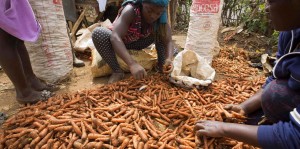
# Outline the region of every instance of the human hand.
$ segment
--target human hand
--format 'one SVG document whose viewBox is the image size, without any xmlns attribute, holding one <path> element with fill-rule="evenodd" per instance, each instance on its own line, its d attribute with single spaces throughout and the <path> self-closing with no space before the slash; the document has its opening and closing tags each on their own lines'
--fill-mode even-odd
<svg viewBox="0 0 300 149">
<path fill-rule="evenodd" d="M 241 105 L 231 104 L 229 104 L 227 105 L 223 108 L 229 111 L 233 111 L 238 113 L 242 115 L 246 115 L 245 111 Z"/>
<path fill-rule="evenodd" d="M 224 124 L 226 123 L 215 121 L 201 120 L 197 122 L 194 128 L 194 132 L 195 131 L 197 137 L 203 136 L 216 137 L 223 137 L 224 133 Z"/>
<path fill-rule="evenodd" d="M 163 73 L 166 73 L 167 74 L 172 72 L 173 68 L 173 64 L 171 59 L 166 59 L 164 64 L 163 67 Z"/>
<path fill-rule="evenodd" d="M 134 78 L 139 80 L 145 78 L 147 74 L 145 70 L 140 64 L 136 63 L 134 64 L 133 64 L 130 66 L 129 67 L 130 71 Z"/>
</svg>

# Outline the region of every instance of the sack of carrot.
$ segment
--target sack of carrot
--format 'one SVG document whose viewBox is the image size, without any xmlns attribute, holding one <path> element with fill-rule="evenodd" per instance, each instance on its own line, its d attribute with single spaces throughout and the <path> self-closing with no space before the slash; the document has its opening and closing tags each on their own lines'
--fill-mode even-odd
<svg viewBox="0 0 300 149">
<path fill-rule="evenodd" d="M 57 95 L 45 101 L 32 105 L 27 105 L 19 109 L 18 113 L 12 116 L 4 123 L 0 132 L 0 149 L 5 148 L 52 148 L 56 149 L 61 148 L 115 148 L 148 149 L 152 148 L 165 149 L 222 148 L 254 148 L 251 146 L 226 138 L 196 138 L 193 130 L 194 124 L 200 119 L 243 122 L 245 117 L 241 115 L 227 111 L 222 107 L 226 104 L 236 104 L 245 100 L 257 91 L 264 82 L 264 77 L 247 78 L 243 77 L 237 77 L 233 74 L 228 74 L 223 79 L 217 80 L 209 86 L 204 88 L 187 90 L 170 84 L 167 77 L 163 75 L 157 74 L 152 75 L 142 80 L 135 80 L 131 78 L 112 84 L 93 89 L 81 91 L 74 93 Z M 248 72 L 258 72 L 248 66 L 246 60 L 241 57 L 236 57 L 236 59 L 229 59 L 226 53 L 229 49 L 222 49 L 220 56 L 212 63 L 218 68 L 216 72 L 225 73 L 229 70 L 239 73 L 237 67 L 242 68 L 247 67 Z M 225 63 L 234 63 L 241 66 L 228 65 L 221 67 L 218 61 Z"/>
</svg>

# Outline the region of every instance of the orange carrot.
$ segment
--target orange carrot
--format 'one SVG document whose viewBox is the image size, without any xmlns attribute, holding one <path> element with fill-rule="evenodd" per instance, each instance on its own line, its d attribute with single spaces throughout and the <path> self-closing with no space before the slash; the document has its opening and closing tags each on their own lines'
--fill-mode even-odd
<svg viewBox="0 0 300 149">
<path fill-rule="evenodd" d="M 88 149 L 100 149 L 102 147 L 103 143 L 104 142 L 88 142 L 90 143 L 86 144 L 85 148 Z"/>
<path fill-rule="evenodd" d="M 112 117 L 111 122 L 118 123 L 125 123 L 126 121 L 126 119 L 122 118 L 113 118 Z"/>
<path fill-rule="evenodd" d="M 86 130 L 85 126 L 81 120 L 81 124 L 82 132 L 81 139 L 86 140 L 87 136 Z"/>
<path fill-rule="evenodd" d="M 91 126 L 85 121 L 83 121 L 83 123 L 88 131 L 92 133 L 96 133 L 96 131 L 91 127 L 93 126 Z"/>
<path fill-rule="evenodd" d="M 139 142 L 138 145 L 137 149 L 144 149 L 144 142 Z"/>
<path fill-rule="evenodd" d="M 120 149 L 125 149 L 128 145 L 130 140 L 128 139 L 130 138 L 125 138 L 119 148 Z"/>
<path fill-rule="evenodd" d="M 148 137 L 147 136 L 143 131 L 138 125 L 135 121 L 134 123 L 135 127 L 139 135 L 144 142 L 147 142 L 148 141 Z"/>
<path fill-rule="evenodd" d="M 75 123 L 74 121 L 71 121 L 72 126 L 74 131 L 77 135 L 82 136 L 82 133 L 80 129 Z"/>
<path fill-rule="evenodd" d="M 62 127 L 58 127 L 53 130 L 55 131 L 68 131 L 72 130 L 73 127 L 71 126 L 60 126 Z"/>
<path fill-rule="evenodd" d="M 122 132 L 124 132 L 130 134 L 135 134 L 136 133 L 133 129 L 124 127 L 121 128 Z"/>
<path fill-rule="evenodd" d="M 136 96 L 132 96 L 122 92 L 118 92 L 120 95 L 129 100 L 136 100 L 138 98 Z"/>
<path fill-rule="evenodd" d="M 89 139 L 96 140 L 94 139 L 102 138 L 106 138 L 110 136 L 104 135 L 103 135 L 95 133 L 89 133 L 87 137 Z"/>
</svg>

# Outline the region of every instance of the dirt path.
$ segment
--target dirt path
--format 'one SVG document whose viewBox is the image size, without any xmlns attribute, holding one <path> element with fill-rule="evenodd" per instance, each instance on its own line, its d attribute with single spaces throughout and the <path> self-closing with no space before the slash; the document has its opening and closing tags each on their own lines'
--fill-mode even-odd
<svg viewBox="0 0 300 149">
<path fill-rule="evenodd" d="M 74 68 L 71 73 L 69 79 L 60 84 L 60 88 L 61 88 L 56 94 L 68 93 L 73 92 L 80 90 L 88 89 L 103 85 L 107 83 L 107 77 L 105 77 L 93 79 L 90 69 L 89 64 L 90 66 L 90 62 L 89 60 L 85 60 L 85 62 L 86 66 L 81 68 Z M 14 114 L 20 106 L 16 101 L 15 98 L 16 96 L 13 84 L 11 82 L 7 76 L 3 71 L 4 70 L 0 70 L 0 111 L 5 113 L 10 116 Z M 180 49 L 184 48 L 186 38 L 185 34 L 174 35 L 173 38 L 174 42 L 177 48 Z"/>
</svg>

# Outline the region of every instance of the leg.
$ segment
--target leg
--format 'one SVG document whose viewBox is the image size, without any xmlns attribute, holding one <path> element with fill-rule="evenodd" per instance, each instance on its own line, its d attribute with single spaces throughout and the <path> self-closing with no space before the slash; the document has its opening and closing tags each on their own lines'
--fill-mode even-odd
<svg viewBox="0 0 300 149">
<path fill-rule="evenodd" d="M 262 108 L 267 119 L 272 122 L 275 123 L 281 120 L 282 121 L 288 121 L 289 119 L 289 113 L 300 104 L 300 93 L 296 91 L 291 90 L 288 86 L 288 84 L 287 80 L 278 80 L 278 79 L 271 82 L 266 86 L 262 95 Z"/>
<path fill-rule="evenodd" d="M 116 55 L 112 47 L 110 40 L 111 31 L 109 29 L 101 27 L 97 28 L 93 31 L 92 36 L 93 42 L 97 50 L 105 62 L 109 65 L 113 72 L 108 81 L 108 83 L 113 83 L 123 79 L 124 77 L 124 73 L 122 69 L 121 69 L 117 60 Z"/>
<path fill-rule="evenodd" d="M 52 91 L 59 89 L 53 86 L 49 85 L 48 86 L 45 82 L 41 81 L 34 73 L 31 64 L 28 52 L 25 45 L 23 41 L 19 40 L 17 40 L 16 43 L 16 47 L 18 54 L 19 54 L 23 69 L 25 76 L 28 81 L 28 82 L 31 86 L 31 87 L 37 91 L 47 90 Z"/>
<path fill-rule="evenodd" d="M 31 88 L 30 84 L 29 84 L 25 75 L 23 67 L 21 58 L 17 50 L 16 45 L 19 39 L 16 38 L 12 36 L 4 31 L 0 29 L 0 46 L 1 44 L 0 53 L 0 64 L 3 68 L 3 69 L 14 85 L 16 90 L 17 98 L 19 102 L 23 102 L 32 103 L 36 102 L 40 99 L 42 99 L 41 94 L 42 93 L 38 92 Z"/>
<path fill-rule="evenodd" d="M 112 47 L 110 40 L 111 31 L 109 29 L 101 27 L 97 28 L 93 31 L 92 36 L 93 42 L 97 50 L 103 59 L 110 67 L 113 71 L 115 73 L 123 73 L 123 71 L 120 67 L 116 57 L 116 55 Z"/>
</svg>

